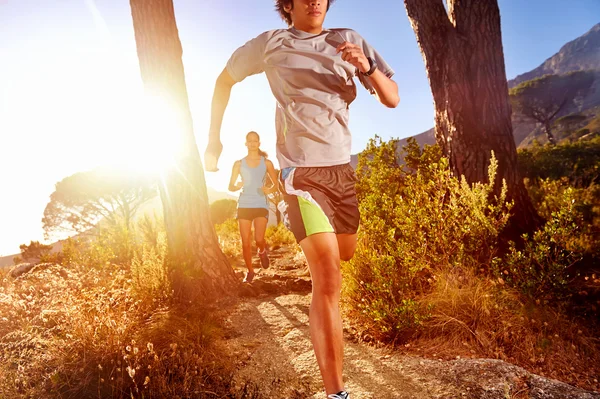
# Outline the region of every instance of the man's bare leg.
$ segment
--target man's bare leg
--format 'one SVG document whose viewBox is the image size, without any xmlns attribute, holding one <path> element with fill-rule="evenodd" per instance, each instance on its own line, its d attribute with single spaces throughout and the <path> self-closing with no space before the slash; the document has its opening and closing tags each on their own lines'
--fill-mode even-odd
<svg viewBox="0 0 600 399">
<path fill-rule="evenodd" d="M 337 234 L 336 236 L 338 244 L 340 259 L 344 261 L 349 261 L 353 256 L 355 252 L 357 245 L 357 234 L 355 233 L 353 234 Z"/>
<path fill-rule="evenodd" d="M 340 255 L 336 233 L 320 233 L 309 236 L 300 242 L 308 263 L 312 280 L 312 298 L 310 309 L 309 324 L 312 342 L 327 394 L 338 393 L 344 389 L 342 370 L 343 366 L 343 339 L 342 322 L 339 307 L 341 284 Z"/>
</svg>

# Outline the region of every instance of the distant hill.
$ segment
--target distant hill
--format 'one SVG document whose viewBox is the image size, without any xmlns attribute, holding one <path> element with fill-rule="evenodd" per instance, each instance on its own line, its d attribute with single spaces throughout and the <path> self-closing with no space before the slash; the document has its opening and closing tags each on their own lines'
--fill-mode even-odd
<svg viewBox="0 0 600 399">
<path fill-rule="evenodd" d="M 509 89 L 525 81 L 540 77 L 549 74 L 564 74 L 573 71 L 595 69 L 600 69 L 600 23 L 593 27 L 586 33 L 580 37 L 566 44 L 555 54 L 539 66 L 533 70 L 520 75 L 513 79 L 508 81 Z"/>
<path fill-rule="evenodd" d="M 145 214 L 152 215 L 156 212 L 158 214 L 162 214 L 162 205 L 159 195 L 153 199 L 149 201 L 141 207 L 136 215 L 136 219 L 140 218 Z M 226 192 L 220 192 L 209 187 L 208 190 L 209 203 L 222 199 L 236 199 L 238 198 Z M 13 258 L 20 254 L 11 255 L 0 257 L 0 268 L 9 267 L 13 265 Z M 59 252 L 62 248 L 62 241 L 59 241 L 52 244 L 53 248 L 51 252 Z"/>
<path fill-rule="evenodd" d="M 581 70 L 600 70 L 600 22 L 582 36 L 566 44 L 555 54 L 539 66 L 533 70 L 522 74 L 513 79 L 508 81 L 509 89 L 525 81 L 541 77 L 547 74 L 561 74 Z M 532 123 L 524 123 L 513 120 L 513 134 L 517 146 L 527 146 L 535 139 L 545 143 L 545 135 Z M 596 110 L 600 104 L 600 78 L 596 78 L 590 94 L 579 104 L 578 109 L 566 109 L 564 115 L 574 112 L 580 112 L 589 116 L 593 122 Z M 425 144 L 431 145 L 436 144 L 434 128 L 413 136 L 421 146 Z M 358 155 L 354 154 L 351 159 L 352 166 L 356 167 L 358 160 Z M 407 138 L 399 141 L 399 150 L 406 144 Z"/>
</svg>

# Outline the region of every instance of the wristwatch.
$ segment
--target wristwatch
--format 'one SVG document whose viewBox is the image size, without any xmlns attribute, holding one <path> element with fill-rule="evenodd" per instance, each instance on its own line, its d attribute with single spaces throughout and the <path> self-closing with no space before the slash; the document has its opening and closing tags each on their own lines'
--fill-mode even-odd
<svg viewBox="0 0 600 399">
<path fill-rule="evenodd" d="M 376 62 L 373 58 L 369 57 L 367 57 L 367 59 L 369 62 L 370 67 L 369 71 L 362 73 L 364 72 L 361 72 L 363 75 L 368 77 L 369 76 L 373 74 L 377 68 L 378 67 Z"/>
</svg>

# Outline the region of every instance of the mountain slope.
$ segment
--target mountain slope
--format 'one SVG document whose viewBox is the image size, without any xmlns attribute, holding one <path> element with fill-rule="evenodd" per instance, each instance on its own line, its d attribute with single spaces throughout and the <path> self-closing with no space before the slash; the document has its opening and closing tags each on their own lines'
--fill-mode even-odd
<svg viewBox="0 0 600 399">
<path fill-rule="evenodd" d="M 540 77 L 547 74 L 563 74 L 569 72 L 581 70 L 596 69 L 600 69 L 600 23 L 593 27 L 586 33 L 580 37 L 566 44 L 555 54 L 539 66 L 533 70 L 520 75 L 513 79 L 508 81 L 509 89 L 525 81 Z"/>
</svg>

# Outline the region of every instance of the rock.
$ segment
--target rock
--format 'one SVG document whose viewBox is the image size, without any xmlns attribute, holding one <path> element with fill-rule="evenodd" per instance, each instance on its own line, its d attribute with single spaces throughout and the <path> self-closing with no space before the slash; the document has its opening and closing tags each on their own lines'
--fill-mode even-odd
<svg viewBox="0 0 600 399">
<path fill-rule="evenodd" d="M 298 278 L 299 279 L 292 280 L 288 280 L 286 283 L 286 288 L 292 291 L 299 292 L 310 292 L 312 289 L 312 285 L 311 281 Z"/>
<path fill-rule="evenodd" d="M 280 289 L 277 285 L 272 283 L 259 280 L 255 280 L 252 284 L 254 288 L 261 292 L 273 294 L 274 293 L 279 293 Z"/>
<path fill-rule="evenodd" d="M 259 293 L 257 289 L 251 284 L 250 284 L 245 283 L 240 285 L 239 291 L 239 295 L 242 297 L 258 297 Z"/>
<path fill-rule="evenodd" d="M 447 368 L 440 377 L 442 381 L 469 389 L 468 398 L 489 399 L 502 399 L 506 391 L 513 392 L 527 392 L 527 397 L 533 399 L 600 399 L 600 394 L 582 390 L 559 381 L 546 378 L 533 374 L 520 367 L 505 362 L 501 360 L 487 359 L 463 359 L 446 362 Z M 439 364 L 427 361 L 425 369 L 429 369 L 432 374 L 436 374 Z"/>
<path fill-rule="evenodd" d="M 31 270 L 35 267 L 35 263 L 22 263 L 18 265 L 17 264 L 14 268 L 13 267 L 9 273 L 10 277 L 16 278 L 30 271 Z"/>
</svg>

